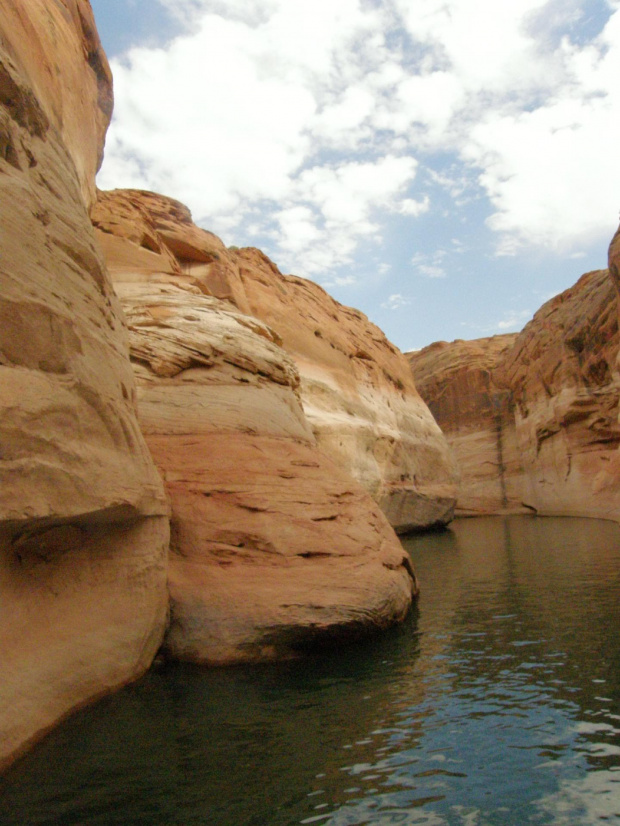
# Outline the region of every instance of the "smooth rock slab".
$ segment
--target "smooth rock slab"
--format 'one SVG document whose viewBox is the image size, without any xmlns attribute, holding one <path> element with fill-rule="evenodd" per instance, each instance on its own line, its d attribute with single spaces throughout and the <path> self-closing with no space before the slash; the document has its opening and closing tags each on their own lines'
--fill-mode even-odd
<svg viewBox="0 0 620 826">
<path fill-rule="evenodd" d="M 111 75 L 95 29 L 90 4 L 84 0 L 6 2 L 0 8 L 0 769 L 73 710 L 143 674 L 163 639 L 167 610 L 166 565 L 169 531 L 165 491 L 142 437 L 136 417 L 135 388 L 122 312 L 94 237 L 88 213 L 96 191 L 94 177 L 101 155 L 112 102 Z"/>
</svg>

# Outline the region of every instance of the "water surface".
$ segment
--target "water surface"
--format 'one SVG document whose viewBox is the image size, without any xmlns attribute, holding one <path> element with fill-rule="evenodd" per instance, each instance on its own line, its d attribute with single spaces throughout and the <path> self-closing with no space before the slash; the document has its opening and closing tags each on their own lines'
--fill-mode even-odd
<svg viewBox="0 0 620 826">
<path fill-rule="evenodd" d="M 0 780 L 0 825 L 5 826 L 132 826 L 264 826 L 376 824 L 426 824 L 430 826 L 519 826 L 530 823 L 575 826 L 620 822 L 620 528 L 612 523 L 591 520 L 514 517 L 457 521 L 448 531 L 405 540 L 424 589 L 418 606 L 404 626 L 370 641 L 314 659 L 275 666 L 207 670 L 181 665 L 150 672 L 141 682 L 72 717 Z"/>
</svg>

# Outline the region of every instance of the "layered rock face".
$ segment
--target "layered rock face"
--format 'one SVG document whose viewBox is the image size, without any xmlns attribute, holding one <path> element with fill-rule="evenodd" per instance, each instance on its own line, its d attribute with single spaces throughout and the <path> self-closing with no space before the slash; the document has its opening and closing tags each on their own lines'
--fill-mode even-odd
<svg viewBox="0 0 620 826">
<path fill-rule="evenodd" d="M 285 276 L 257 249 L 244 249 L 236 252 L 236 261 L 252 312 L 276 330 L 299 368 L 304 409 L 320 447 L 369 491 L 398 532 L 444 524 L 452 519 L 458 479 L 454 459 L 441 432 L 415 387 L 406 359 L 360 311 L 338 304 L 317 284 L 295 276 Z"/>
<path fill-rule="evenodd" d="M 618 411 L 619 382 L 616 364 L 619 349 L 617 296 L 611 276 L 617 254 L 617 235 L 610 250 L 610 269 L 586 273 L 576 285 L 545 304 L 512 343 L 506 336 L 474 342 L 435 345 L 409 357 L 419 386 L 462 460 L 463 492 L 459 505 L 466 511 L 486 509 L 496 512 L 498 503 L 512 511 L 520 504 L 541 514 L 578 515 L 620 520 L 620 469 Z M 494 415 L 497 445 L 496 460 L 486 466 L 486 496 L 480 498 L 480 472 L 471 453 L 464 449 L 465 441 L 484 443 L 480 456 L 490 456 Z M 443 366 L 435 357 L 443 351 Z M 490 496 L 495 476 L 495 497 Z"/>
<path fill-rule="evenodd" d="M 461 475 L 461 482 L 456 511 L 459 516 L 518 511 L 522 506 L 522 471 L 516 437 L 511 393 L 496 383 L 495 374 L 498 366 L 516 341 L 517 335 L 505 335 L 471 341 L 437 342 L 420 351 L 407 354 L 419 390 L 446 436 L 453 450 Z"/>
<path fill-rule="evenodd" d="M 195 227 L 181 204 L 153 194 L 124 191 L 103 194 L 91 215 L 129 322 L 131 351 L 139 389 L 140 420 L 149 446 L 165 480 L 172 503 L 172 532 L 170 566 L 171 626 L 164 646 L 171 656 L 207 663 L 266 660 L 291 655 L 316 642 L 390 624 L 406 615 L 415 585 L 408 560 L 383 514 L 363 488 L 320 452 L 302 409 L 297 368 L 271 327 L 242 311 L 250 309 L 239 268 L 216 237 Z"/>
<path fill-rule="evenodd" d="M 405 358 L 361 312 L 338 304 L 318 285 L 299 277 L 282 275 L 266 255 L 255 249 L 227 249 L 216 237 L 194 226 L 187 210 L 172 200 L 144 192 L 120 191 L 103 194 L 93 216 L 98 227 L 106 232 L 102 240 L 110 260 L 125 261 L 124 279 L 135 278 L 159 256 L 166 261 L 170 282 L 230 301 L 243 313 L 248 313 L 268 324 L 294 361 L 301 377 L 301 395 L 304 411 L 320 448 L 370 492 L 398 532 L 447 522 L 452 518 L 457 478 L 455 464 L 444 437 L 417 392 Z M 131 251 L 122 241 L 132 241 Z"/>
<path fill-rule="evenodd" d="M 607 269 L 586 274 L 573 287 L 545 304 L 526 327 L 502 364 L 499 380 L 513 391 L 515 418 L 526 486 L 525 501 L 539 512 L 561 515 L 581 515 L 620 520 L 620 470 L 618 412 L 619 381 L 616 366 L 619 344 L 616 294 Z"/>
<path fill-rule="evenodd" d="M 135 393 L 123 317 L 89 224 L 88 209 L 95 193 L 94 178 L 111 109 L 110 73 L 96 34 L 89 3 L 84 0 L 50 3 L 45 0 L 7 0 L 0 9 L 0 334 L 0 744 L 0 768 L 69 711 L 143 673 L 160 644 L 166 620 L 165 558 L 168 540 L 167 507 L 163 488 L 141 435 L 135 413 Z"/>
</svg>

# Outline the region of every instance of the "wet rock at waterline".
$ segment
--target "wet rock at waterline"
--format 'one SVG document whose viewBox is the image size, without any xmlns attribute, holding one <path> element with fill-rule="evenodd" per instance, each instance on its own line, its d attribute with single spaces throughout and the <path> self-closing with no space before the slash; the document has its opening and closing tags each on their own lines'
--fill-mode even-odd
<svg viewBox="0 0 620 826">
<path fill-rule="evenodd" d="M 164 490 L 140 432 L 134 408 L 135 391 L 122 315 L 87 215 L 95 193 L 94 179 L 111 110 L 111 76 L 95 30 L 90 3 L 80 0 L 58 2 L 6 0 L 0 10 L 0 371 L 0 768 L 70 711 L 142 674 L 149 665 L 163 638 L 167 609 L 166 568 L 168 521 Z"/>
</svg>

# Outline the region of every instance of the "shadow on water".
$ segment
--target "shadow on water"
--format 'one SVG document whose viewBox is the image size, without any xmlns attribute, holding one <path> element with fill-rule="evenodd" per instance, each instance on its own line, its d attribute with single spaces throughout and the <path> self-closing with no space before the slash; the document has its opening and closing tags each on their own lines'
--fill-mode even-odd
<svg viewBox="0 0 620 826">
<path fill-rule="evenodd" d="M 313 823 L 337 826 L 392 823 L 479 826 L 620 822 L 620 646 L 618 628 L 620 597 L 620 531 L 615 524 L 588 520 L 517 517 L 458 520 L 449 530 L 404 539 L 422 586 L 421 600 L 404 625 L 374 639 L 283 665 L 209 670 L 177 664 L 151 671 L 143 680 L 71 718 L 0 779 L 0 825 L 7 826 L 159 825 L 272 826 Z"/>
<path fill-rule="evenodd" d="M 277 665 L 207 669 L 177 663 L 150 672 L 138 683 L 74 716 L 26 757 L 0 781 L 0 823 L 7 826 L 31 824 L 236 824 L 273 824 L 298 822 L 291 812 L 313 792 L 319 774 L 322 788 L 338 781 L 343 755 L 356 744 L 356 752 L 363 751 L 362 739 L 380 716 L 395 658 L 405 656 L 413 662 L 417 656 L 417 613 L 415 609 L 403 625 L 375 638 L 301 660 Z"/>
</svg>

